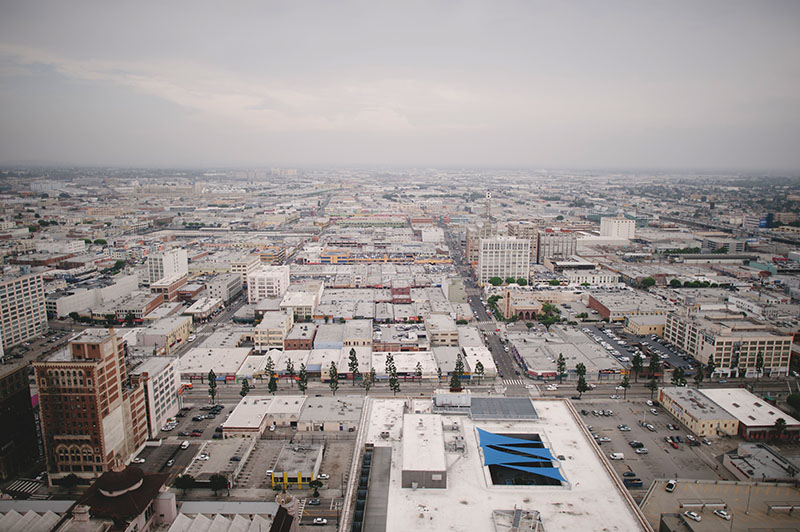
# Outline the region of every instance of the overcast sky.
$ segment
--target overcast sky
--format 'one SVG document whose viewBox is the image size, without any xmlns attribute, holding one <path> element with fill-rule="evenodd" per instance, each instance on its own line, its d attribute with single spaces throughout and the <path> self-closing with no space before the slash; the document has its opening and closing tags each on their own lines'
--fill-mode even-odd
<svg viewBox="0 0 800 532">
<path fill-rule="evenodd" d="M 345 165 L 352 164 L 563 167 L 799 169 L 800 161 L 800 2 L 660 2 L 410 1 L 162 2 L 0 1 L 0 162 L 22 161 L 113 165 Z"/>
</svg>

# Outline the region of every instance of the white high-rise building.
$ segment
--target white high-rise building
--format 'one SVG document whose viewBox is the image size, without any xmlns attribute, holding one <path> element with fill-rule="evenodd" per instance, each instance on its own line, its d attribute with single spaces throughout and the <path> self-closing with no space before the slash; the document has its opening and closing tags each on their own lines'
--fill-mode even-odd
<svg viewBox="0 0 800 532">
<path fill-rule="evenodd" d="M 163 252 L 148 256 L 147 262 L 148 270 L 148 282 L 152 284 L 166 277 L 170 277 L 176 275 L 188 275 L 188 259 L 186 250 L 181 248 L 176 248 Z"/>
<path fill-rule="evenodd" d="M 478 275 L 480 284 L 484 284 L 493 277 L 499 277 L 504 280 L 509 277 L 516 279 L 522 278 L 529 281 L 530 267 L 530 240 L 503 236 L 481 239 L 480 243 L 478 261 Z"/>
<path fill-rule="evenodd" d="M 600 236 L 605 237 L 616 238 L 633 239 L 635 234 L 635 220 L 628 219 L 621 215 L 614 217 L 605 217 L 601 218 L 600 231 Z"/>
<path fill-rule="evenodd" d="M 248 303 L 253 304 L 267 298 L 275 298 L 282 297 L 286 292 L 289 286 L 290 274 L 288 265 L 280 266 L 273 266 L 265 265 L 260 267 L 257 271 L 250 273 L 247 278 Z"/>
<path fill-rule="evenodd" d="M 2 336 L 2 345 L 7 349 L 38 336 L 45 332 L 47 328 L 47 318 L 45 304 L 44 286 L 41 274 L 31 274 L 14 277 L 4 278 L 0 277 L 0 336 Z"/>
</svg>

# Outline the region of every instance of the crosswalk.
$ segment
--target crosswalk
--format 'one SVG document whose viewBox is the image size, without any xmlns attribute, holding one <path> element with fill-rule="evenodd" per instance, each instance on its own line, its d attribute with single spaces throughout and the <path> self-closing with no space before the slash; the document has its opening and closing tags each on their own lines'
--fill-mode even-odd
<svg viewBox="0 0 800 532">
<path fill-rule="evenodd" d="M 35 493 L 43 484 L 41 481 L 22 479 L 14 482 L 8 486 L 3 490 L 7 493 L 18 496 L 23 495 L 27 495 L 29 496 Z"/>
<path fill-rule="evenodd" d="M 524 383 L 526 382 L 521 379 L 504 379 L 502 384 L 509 385 L 515 385 L 520 386 L 526 384 Z"/>
</svg>

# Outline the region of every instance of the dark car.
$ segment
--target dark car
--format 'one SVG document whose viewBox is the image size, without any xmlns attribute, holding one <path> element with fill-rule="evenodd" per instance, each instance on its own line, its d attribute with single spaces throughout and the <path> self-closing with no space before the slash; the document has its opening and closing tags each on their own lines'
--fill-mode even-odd
<svg viewBox="0 0 800 532">
<path fill-rule="evenodd" d="M 187 415 L 183 412 L 178 412 L 176 415 L 176 417 L 180 417 L 182 418 L 186 416 Z"/>
<path fill-rule="evenodd" d="M 182 431 L 178 433 L 180 434 L 178 435 L 183 436 L 189 436 L 190 434 L 190 432 L 188 431 Z"/>
<path fill-rule="evenodd" d="M 204 420 L 206 418 L 203 416 L 194 416 L 192 419 L 192 421 L 196 421 L 195 422 Z"/>
<path fill-rule="evenodd" d="M 223 439 L 223 437 L 221 433 L 215 433 L 212 435 L 212 439 Z"/>
<path fill-rule="evenodd" d="M 625 477 L 634 477 L 636 476 L 635 472 L 631 471 L 625 471 L 627 472 L 623 472 L 622 476 Z"/>
<path fill-rule="evenodd" d="M 237 456 L 234 455 L 229 458 L 230 461 L 237 461 L 235 462 L 241 461 L 241 457 Z"/>
</svg>

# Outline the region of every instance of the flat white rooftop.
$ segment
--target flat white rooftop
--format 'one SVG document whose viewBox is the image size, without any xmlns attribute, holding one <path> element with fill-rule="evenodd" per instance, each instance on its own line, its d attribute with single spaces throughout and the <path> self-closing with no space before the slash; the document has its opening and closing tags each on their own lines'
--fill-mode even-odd
<svg viewBox="0 0 800 532">
<path fill-rule="evenodd" d="M 441 416 L 433 414 L 405 414 L 403 425 L 403 470 L 410 471 L 445 471 L 447 464 L 444 447 L 444 441 Z"/>
<path fill-rule="evenodd" d="M 746 426 L 774 426 L 775 421 L 779 418 L 783 418 L 786 422 L 787 426 L 800 425 L 799 421 L 779 409 L 764 401 L 744 388 L 730 388 L 712 389 L 701 389 L 700 392 L 733 416 Z"/>
<path fill-rule="evenodd" d="M 371 412 L 366 441 L 374 441 L 376 446 L 389 446 L 393 448 L 386 527 L 387 532 L 424 531 L 494 532 L 492 511 L 520 509 L 540 512 L 545 530 L 600 530 L 633 532 L 649 529 L 635 505 L 615 479 L 564 401 L 541 400 L 533 402 L 540 419 L 508 422 L 474 421 L 466 416 L 439 416 L 445 426 L 458 423 L 466 445 L 466 452 L 446 452 L 448 482 L 446 489 L 414 490 L 401 488 L 403 454 L 409 450 L 399 436 L 403 425 L 403 401 L 375 399 L 371 401 Z M 536 433 L 555 456 L 564 455 L 557 465 L 566 482 L 558 486 L 494 486 L 488 468 L 484 466 L 477 428 L 500 434 L 507 433 Z"/>
<path fill-rule="evenodd" d="M 234 374 L 238 371 L 251 351 L 251 348 L 240 348 L 198 347 L 188 351 L 179 359 L 179 369 L 180 373 L 199 373 L 206 374 L 213 369 L 216 375 Z"/>
<path fill-rule="evenodd" d="M 273 398 L 269 397 L 250 396 L 244 397 L 234 409 L 226 421 L 222 425 L 224 430 L 259 429 L 266 415 Z"/>
</svg>

